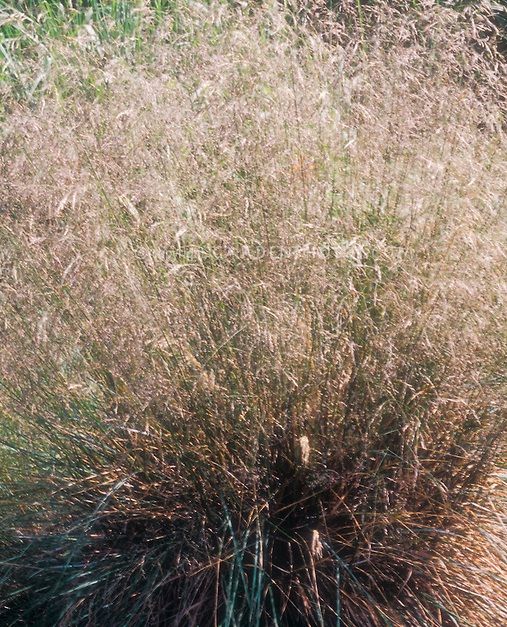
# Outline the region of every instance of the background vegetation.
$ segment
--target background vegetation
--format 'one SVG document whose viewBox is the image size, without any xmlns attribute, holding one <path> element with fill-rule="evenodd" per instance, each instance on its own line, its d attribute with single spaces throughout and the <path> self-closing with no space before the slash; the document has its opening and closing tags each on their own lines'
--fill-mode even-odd
<svg viewBox="0 0 507 627">
<path fill-rule="evenodd" d="M 501 625 L 507 621 L 505 454 L 507 323 L 505 72 L 497 7 L 424 3 L 317 4 L 173 2 L 1 3 L 0 19 L 0 177 L 0 413 L 0 618 L 2 625 L 407 626 Z"/>
</svg>

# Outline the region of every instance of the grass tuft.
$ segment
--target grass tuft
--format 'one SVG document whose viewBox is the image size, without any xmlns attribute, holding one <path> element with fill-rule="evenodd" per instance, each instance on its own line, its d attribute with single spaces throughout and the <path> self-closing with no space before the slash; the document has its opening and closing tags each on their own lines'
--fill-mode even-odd
<svg viewBox="0 0 507 627">
<path fill-rule="evenodd" d="M 0 617 L 2 625 L 126 625 L 428 627 L 501 625 L 507 621 L 505 445 L 506 220 L 505 65 L 490 34 L 483 30 L 484 54 L 477 54 L 477 27 L 483 13 L 429 5 L 406 9 L 360 4 L 360 29 L 333 13 L 289 7 L 173 2 L 127 9 L 127 3 L 58 6 L 3 8 L 1 30 L 3 118 L 0 134 L 0 299 L 4 313 L 0 326 L 0 507 Z M 32 77 L 51 58 L 40 80 Z"/>
</svg>

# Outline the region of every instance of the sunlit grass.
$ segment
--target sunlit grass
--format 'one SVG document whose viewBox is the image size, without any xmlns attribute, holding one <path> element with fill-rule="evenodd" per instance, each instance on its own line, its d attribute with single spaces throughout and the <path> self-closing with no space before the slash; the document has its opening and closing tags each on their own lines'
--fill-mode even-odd
<svg viewBox="0 0 507 627">
<path fill-rule="evenodd" d="M 482 57 L 474 49 L 476 29 L 447 8 L 402 13 L 381 12 L 366 31 L 367 8 L 357 32 L 280 6 L 161 5 L 130 14 L 137 22 L 117 36 L 85 40 L 77 17 L 65 18 L 66 34 L 23 19 L 35 42 L 18 28 L 7 43 L 16 65 L 4 65 L 0 208 L 0 324 L 1 499 L 0 566 L 2 624 L 255 626 L 340 625 L 346 627 L 484 625 L 506 622 L 505 476 L 506 180 L 502 62 L 486 37 Z M 106 24 L 114 8 L 96 3 L 92 21 Z M 44 50 L 50 51 L 51 67 L 33 88 Z"/>
</svg>

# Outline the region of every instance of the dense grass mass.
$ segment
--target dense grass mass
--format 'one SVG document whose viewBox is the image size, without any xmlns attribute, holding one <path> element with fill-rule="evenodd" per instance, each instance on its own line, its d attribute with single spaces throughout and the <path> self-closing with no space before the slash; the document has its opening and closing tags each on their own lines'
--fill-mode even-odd
<svg viewBox="0 0 507 627">
<path fill-rule="evenodd" d="M 423 627 L 507 625 L 507 516 L 505 459 L 507 326 L 507 146 L 505 134 L 506 68 L 487 9 L 393 3 L 349 6 L 172 2 L 162 3 L 38 3 L 19 3 L 1 8 L 0 299 L 3 310 L 0 329 L 0 621 L 1 625 L 258 627 L 262 626 Z"/>
</svg>

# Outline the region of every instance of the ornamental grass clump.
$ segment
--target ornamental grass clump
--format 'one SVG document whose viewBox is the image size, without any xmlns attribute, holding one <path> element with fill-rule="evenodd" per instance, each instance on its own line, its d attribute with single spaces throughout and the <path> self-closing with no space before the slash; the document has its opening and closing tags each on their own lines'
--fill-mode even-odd
<svg viewBox="0 0 507 627">
<path fill-rule="evenodd" d="M 221 4 L 174 5 L 164 21 L 150 22 L 134 56 L 124 57 L 124 42 L 106 41 L 103 56 L 77 36 L 44 43 L 54 62 L 28 103 L 7 81 L 2 88 L 8 104 L 1 132 L 0 296 L 4 313 L 0 329 L 0 493 L 3 525 L 0 535 L 1 625 L 57 625 L 340 626 L 344 627 L 500 625 L 507 621 L 505 458 L 506 269 L 506 159 L 503 63 L 492 48 L 481 57 L 474 42 L 478 32 L 449 9 L 387 10 L 358 41 L 339 40 L 335 26 L 295 20 L 277 5 L 240 9 Z M 18 74 L 30 77 L 35 57 L 29 56 Z"/>
</svg>

